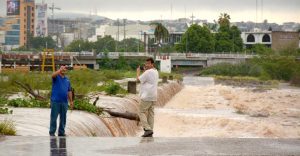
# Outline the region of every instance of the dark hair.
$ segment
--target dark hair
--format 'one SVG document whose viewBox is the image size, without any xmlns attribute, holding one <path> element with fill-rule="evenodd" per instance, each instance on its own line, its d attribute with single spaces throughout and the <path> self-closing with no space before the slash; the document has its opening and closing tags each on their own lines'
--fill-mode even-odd
<svg viewBox="0 0 300 156">
<path fill-rule="evenodd" d="M 152 63 L 150 64 L 154 64 L 154 62 L 153 58 L 149 58 L 145 60 L 148 62 L 149 61 Z"/>
</svg>

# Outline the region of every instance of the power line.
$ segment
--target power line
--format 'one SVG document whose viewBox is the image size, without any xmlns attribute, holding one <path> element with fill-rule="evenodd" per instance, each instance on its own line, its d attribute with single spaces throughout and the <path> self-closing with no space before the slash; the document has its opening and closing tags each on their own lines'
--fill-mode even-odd
<svg viewBox="0 0 300 156">
<path fill-rule="evenodd" d="M 55 29 L 56 31 L 56 39 L 58 45 L 58 27 L 56 30 L 55 27 L 54 12 L 54 10 L 61 10 L 61 8 L 57 7 L 56 7 L 54 3 L 51 4 L 53 5 L 48 8 L 52 11 L 52 24 L 53 34 L 55 34 Z"/>
<path fill-rule="evenodd" d="M 258 20 L 257 21 L 258 11 L 258 0 L 256 0 L 256 17 L 255 28 L 257 28 L 257 24 Z"/>
</svg>

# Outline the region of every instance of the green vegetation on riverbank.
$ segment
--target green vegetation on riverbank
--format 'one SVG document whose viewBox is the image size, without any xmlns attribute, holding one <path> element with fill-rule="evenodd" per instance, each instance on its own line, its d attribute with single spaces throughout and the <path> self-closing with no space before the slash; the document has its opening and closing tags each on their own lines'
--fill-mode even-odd
<svg viewBox="0 0 300 156">
<path fill-rule="evenodd" d="M 87 69 L 85 70 L 79 70 L 69 71 L 66 76 L 70 79 L 72 86 L 75 90 L 76 94 L 85 95 L 92 92 L 105 91 L 111 95 L 110 88 L 117 87 L 115 86 L 119 84 L 112 83 L 113 80 L 118 80 L 126 78 L 135 78 L 136 74 L 135 70 L 113 70 L 103 69 L 99 71 Z M 0 84 L 1 82 L 0 91 L 0 96 L 5 96 L 10 94 L 14 94 L 20 92 L 24 92 L 24 89 L 20 88 L 15 82 L 15 81 L 19 82 L 23 84 L 28 84 L 30 87 L 41 95 L 48 97 L 50 96 L 51 85 L 52 81 L 51 77 L 51 73 L 43 73 L 45 74 L 34 72 L 28 73 L 9 73 L 0 75 Z M 178 74 L 174 74 L 160 73 L 160 77 L 173 75 L 174 79 L 182 79 L 182 75 Z M 117 91 L 114 91 L 113 94 L 125 94 L 126 92 L 119 87 L 118 87 Z M 102 85 L 100 84 L 98 85 L 101 81 Z"/>
<path fill-rule="evenodd" d="M 50 108 L 51 83 L 51 73 L 43 73 L 45 74 L 33 72 L 29 73 L 13 73 L 1 74 L 0 77 L 1 86 L 0 87 L 0 114 L 9 114 L 14 113 L 8 108 L 11 107 L 36 108 Z M 109 95 L 124 95 L 128 92 L 117 83 L 113 80 L 118 80 L 126 78 L 135 78 L 137 73 L 133 70 L 113 70 L 103 69 L 99 71 L 87 69 L 85 70 L 79 70 L 69 71 L 67 75 L 70 79 L 72 86 L 75 90 L 74 110 L 80 110 L 101 115 L 103 107 L 102 109 L 90 103 L 90 100 L 87 95 L 93 92 L 104 92 Z M 15 82 L 28 86 L 37 94 L 41 96 L 47 98 L 44 100 L 32 98 L 29 98 L 29 94 L 21 87 L 17 84 Z M 16 98 L 8 101 L 8 97 L 15 94 L 20 92 L 27 98 Z M 179 74 L 172 74 L 160 73 L 160 77 L 173 75 L 173 79 L 179 79 L 183 77 Z"/>
<path fill-rule="evenodd" d="M 91 92 L 98 91 L 105 91 L 105 86 L 98 86 L 99 81 L 104 83 L 113 80 L 117 80 L 129 77 L 135 77 L 135 72 L 131 71 L 111 70 L 104 70 L 98 71 L 87 69 L 88 70 L 70 71 L 67 73 L 67 77 L 69 77 L 73 88 L 75 88 L 76 94 L 80 94 L 84 95 Z M 33 89 L 40 92 L 41 95 L 48 96 L 50 95 L 48 91 L 51 89 L 51 73 L 46 73 L 44 74 L 32 72 L 33 73 L 14 73 L 2 74 L 1 77 L 0 95 L 13 94 L 19 92 L 23 92 L 24 90 L 15 84 L 15 80 L 24 84 L 27 84 Z"/>
<path fill-rule="evenodd" d="M 243 63 L 236 64 L 232 64 L 224 63 L 215 65 L 202 70 L 199 74 L 204 76 L 213 75 L 222 76 L 237 77 L 244 77 L 242 76 L 250 77 L 254 77 L 265 81 L 270 80 L 274 80 L 285 81 L 290 82 L 295 85 L 300 85 L 300 62 L 295 59 L 298 57 L 298 50 L 285 50 L 278 52 L 273 52 L 256 57 Z"/>
</svg>

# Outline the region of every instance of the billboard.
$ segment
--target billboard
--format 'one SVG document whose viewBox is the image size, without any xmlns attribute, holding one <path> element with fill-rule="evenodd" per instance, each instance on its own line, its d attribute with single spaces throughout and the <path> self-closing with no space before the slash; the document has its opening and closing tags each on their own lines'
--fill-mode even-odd
<svg viewBox="0 0 300 156">
<path fill-rule="evenodd" d="M 35 27 L 35 36 L 39 36 L 41 37 L 46 36 L 48 35 L 47 24 L 47 4 L 43 3 L 41 4 L 37 4 L 36 7 L 36 12 L 35 16 L 36 14 Z"/>
<path fill-rule="evenodd" d="M 7 0 L 7 16 L 15 15 L 19 15 L 20 13 L 20 0 Z"/>
</svg>

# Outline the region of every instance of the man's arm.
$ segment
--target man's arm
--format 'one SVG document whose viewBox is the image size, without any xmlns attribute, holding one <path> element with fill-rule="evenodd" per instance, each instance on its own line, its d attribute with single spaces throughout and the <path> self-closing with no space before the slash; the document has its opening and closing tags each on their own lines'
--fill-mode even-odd
<svg viewBox="0 0 300 156">
<path fill-rule="evenodd" d="M 137 82 L 140 82 L 139 78 L 140 76 L 140 66 L 138 66 L 137 71 L 137 75 L 136 76 Z"/>
<path fill-rule="evenodd" d="M 75 108 L 74 107 L 74 105 L 72 97 L 72 91 L 68 91 L 68 97 L 71 109 Z"/>
<path fill-rule="evenodd" d="M 65 67 L 66 66 L 61 66 L 59 70 L 58 70 L 52 74 L 52 78 L 57 78 L 55 77 L 61 73 L 61 72 Z"/>
<path fill-rule="evenodd" d="M 59 70 L 55 71 L 52 75 L 52 78 L 57 78 L 55 77 L 61 73 L 61 72 L 60 68 Z"/>
</svg>

